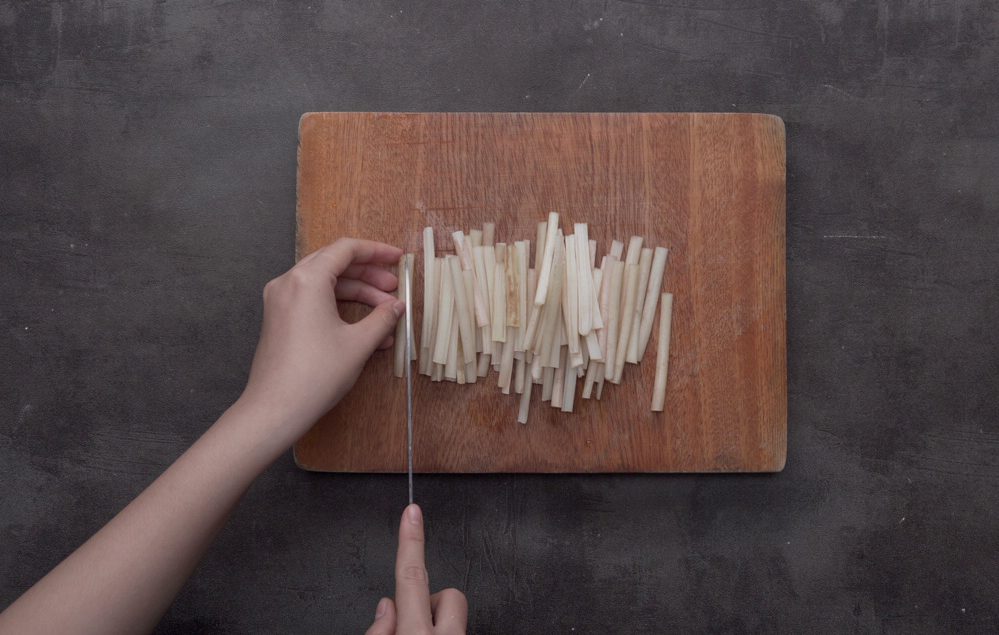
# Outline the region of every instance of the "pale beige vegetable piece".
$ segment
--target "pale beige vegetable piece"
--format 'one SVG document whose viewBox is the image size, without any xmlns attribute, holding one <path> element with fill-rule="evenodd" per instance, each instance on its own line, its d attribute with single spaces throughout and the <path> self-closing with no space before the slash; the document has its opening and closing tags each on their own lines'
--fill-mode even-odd
<svg viewBox="0 0 999 635">
<path fill-rule="evenodd" d="M 608 300 L 608 320 L 606 348 L 604 348 L 604 372 L 605 378 L 609 381 L 613 380 L 619 333 L 619 325 L 621 313 L 622 291 L 624 284 L 625 263 L 616 259 L 607 263 L 611 268 L 611 279 Z"/>
<path fill-rule="evenodd" d="M 439 299 L 437 325 L 433 356 L 433 363 L 446 365 L 450 343 L 450 338 L 454 308 L 452 276 L 448 265 L 445 261 L 441 267 L 440 277 L 441 281 L 441 291 Z"/>
<path fill-rule="evenodd" d="M 466 240 L 463 232 L 459 230 L 452 232 L 452 241 L 456 256 L 459 258 L 459 262 L 461 270 L 468 270 L 472 268 L 472 247 Z"/>
<path fill-rule="evenodd" d="M 458 322 L 459 332 L 463 349 L 463 365 L 475 361 L 475 344 L 474 319 L 467 295 L 465 280 L 459 259 L 454 256 L 447 256 L 450 271 L 455 301 L 455 316 Z"/>
<path fill-rule="evenodd" d="M 425 348 L 432 339 L 431 332 L 435 325 L 436 303 L 434 296 L 435 291 L 438 287 L 435 282 L 434 273 L 435 251 L 434 234 L 431 227 L 425 227 L 423 231 L 423 258 L 424 280 L 423 309 L 423 318 L 421 326 L 421 342 Z"/>
<path fill-rule="evenodd" d="M 614 373 L 611 382 L 617 384 L 621 382 L 631 328 L 633 323 L 633 316 L 637 293 L 639 268 L 637 264 L 626 264 L 626 283 L 624 291 L 624 300 L 619 321 L 619 334 L 615 356 Z"/>
<path fill-rule="evenodd" d="M 554 381 L 555 369 L 547 367 L 543 369 L 542 380 L 542 400 L 543 402 L 551 400 L 554 390 Z"/>
<path fill-rule="evenodd" d="M 669 293 L 662 293 L 660 303 L 660 315 L 655 378 L 651 411 L 663 412 L 665 403 L 671 330 L 671 323 L 673 296 Z"/>
<path fill-rule="evenodd" d="M 534 264 L 533 268 L 540 270 L 543 261 L 546 245 L 545 243 L 547 231 L 547 222 L 541 220 L 537 225 Z M 534 297 L 533 295 L 528 299 L 533 303 Z"/>
<path fill-rule="evenodd" d="M 471 229 L 468 236 L 468 241 L 472 248 L 474 248 L 482 245 L 483 231 L 480 229 Z"/>
<path fill-rule="evenodd" d="M 579 328 L 579 319 L 577 271 L 577 258 L 578 250 L 576 246 L 575 235 L 565 237 L 566 275 L 563 288 L 563 317 L 565 324 L 569 354 L 574 357 L 578 357 L 580 353 Z"/>
<path fill-rule="evenodd" d="M 575 391 L 577 382 L 577 374 L 574 369 L 567 369 L 563 381 L 563 396 L 561 406 L 561 411 L 569 413 L 573 412 Z"/>
<path fill-rule="evenodd" d="M 639 277 L 635 308 L 633 315 L 626 358 L 626 362 L 635 364 L 640 361 L 639 349 L 640 335 L 640 326 L 643 310 L 645 297 L 647 292 L 653 257 L 653 248 L 642 248 L 639 263 Z"/>
<path fill-rule="evenodd" d="M 555 408 L 561 408 L 563 403 L 564 396 L 564 385 L 566 380 L 567 350 L 565 347 L 560 347 L 560 362 L 558 366 L 555 370 L 551 399 L 551 406 Z"/>
<path fill-rule="evenodd" d="M 525 240 L 515 243 L 518 270 L 517 275 L 519 282 L 517 292 L 517 339 L 515 352 L 522 352 L 526 348 L 523 343 L 528 319 L 528 295 L 530 287 L 529 270 L 528 264 L 530 248 L 530 242 Z"/>
<path fill-rule="evenodd" d="M 493 291 L 492 312 L 490 321 L 492 342 L 506 342 L 506 261 L 507 251 L 505 243 L 496 243 L 495 248 L 495 265 L 493 281 Z"/>
<path fill-rule="evenodd" d="M 654 253 L 649 282 L 644 302 L 640 330 L 639 357 L 644 357 L 652 331 L 656 302 L 659 296 L 667 262 L 668 249 L 661 247 L 657 247 Z"/>
<path fill-rule="evenodd" d="M 520 280 L 520 270 L 519 255 L 515 242 L 506 249 L 506 296 L 505 300 L 506 310 L 506 323 L 507 327 L 512 327 L 519 328 L 520 324 L 519 319 L 519 299 L 521 283 Z"/>
<path fill-rule="evenodd" d="M 517 421 L 522 424 L 527 424 L 528 420 L 531 396 L 532 394 L 533 382 L 527 381 L 524 386 L 520 401 Z"/>
<path fill-rule="evenodd" d="M 539 273 L 538 286 L 534 301 L 535 304 L 542 304 L 548 296 L 548 288 L 551 283 L 553 263 L 556 251 L 557 251 L 555 242 L 558 238 L 559 230 L 559 217 L 558 213 L 552 212 L 549 216 L 546 227 L 545 247 L 543 259 Z"/>
<path fill-rule="evenodd" d="M 586 223 L 574 223 L 576 255 L 575 260 L 577 295 L 576 303 L 577 313 L 578 333 L 585 336 L 593 329 L 593 314 L 591 298 L 593 287 L 591 262 L 589 244 L 588 227 Z"/>
<path fill-rule="evenodd" d="M 622 260 L 624 251 L 624 245 L 621 241 L 613 240 L 609 254 L 618 260 Z"/>
</svg>

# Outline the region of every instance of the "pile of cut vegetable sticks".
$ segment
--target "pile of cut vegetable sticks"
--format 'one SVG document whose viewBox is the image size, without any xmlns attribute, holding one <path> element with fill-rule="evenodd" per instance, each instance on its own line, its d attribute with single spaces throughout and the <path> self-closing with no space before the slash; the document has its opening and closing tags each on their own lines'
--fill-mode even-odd
<svg viewBox="0 0 999 635">
<path fill-rule="evenodd" d="M 625 243 L 615 240 L 596 268 L 596 241 L 589 239 L 587 223 L 575 223 L 573 234 L 564 235 L 559 226 L 559 214 L 554 212 L 537 226 L 533 268 L 530 264 L 530 239 L 509 243 L 495 242 L 495 223 L 485 223 L 482 229 L 452 232 L 454 255 L 437 256 L 432 227 L 423 229 L 424 306 L 419 348 L 414 344 L 412 361 L 419 359 L 419 372 L 433 379 L 468 384 L 487 377 L 491 367 L 498 373 L 498 386 L 503 394 L 521 394 L 517 420 L 526 425 L 533 386 L 541 385 L 542 399 L 565 412 L 573 412 L 577 380 L 583 379 L 582 399 L 601 398 L 605 381 L 620 384 L 625 363 L 636 364 L 644 357 L 652 332 L 657 300 L 661 304 L 652 411 L 664 409 L 673 294 L 660 293 L 668 254 L 666 247 L 643 247 L 643 237 L 631 236 L 625 253 Z M 403 376 L 406 362 L 405 327 L 400 319 L 395 338 L 394 375 Z M 406 254 L 399 267 L 399 297 L 405 297 L 405 285 L 411 285 L 415 254 Z"/>
</svg>

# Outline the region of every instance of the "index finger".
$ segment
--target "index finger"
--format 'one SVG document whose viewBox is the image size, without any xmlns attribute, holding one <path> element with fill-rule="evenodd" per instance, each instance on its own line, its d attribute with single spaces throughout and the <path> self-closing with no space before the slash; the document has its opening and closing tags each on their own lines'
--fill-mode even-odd
<svg viewBox="0 0 999 635">
<path fill-rule="evenodd" d="M 316 251 L 302 259 L 298 264 L 299 267 L 323 271 L 327 275 L 334 277 L 340 276 L 348 267 L 354 264 L 392 264 L 397 263 L 402 255 L 402 249 L 380 242 L 350 238 L 342 238 Z"/>
<path fill-rule="evenodd" d="M 429 584 L 425 563 L 424 548 L 424 533 L 422 513 L 418 505 L 412 504 L 405 509 L 400 525 L 399 540 L 396 567 L 396 586 L 397 628 L 398 632 L 421 632 L 432 629 Z"/>
</svg>

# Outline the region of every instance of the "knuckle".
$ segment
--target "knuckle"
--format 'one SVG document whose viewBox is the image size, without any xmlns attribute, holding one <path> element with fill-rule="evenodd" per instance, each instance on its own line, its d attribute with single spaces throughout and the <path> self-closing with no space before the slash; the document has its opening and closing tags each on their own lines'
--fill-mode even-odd
<svg viewBox="0 0 999 635">
<path fill-rule="evenodd" d="M 398 573 L 398 577 L 400 580 L 412 582 L 426 582 L 428 579 L 426 568 L 420 565 L 409 565 L 401 567 Z"/>
</svg>

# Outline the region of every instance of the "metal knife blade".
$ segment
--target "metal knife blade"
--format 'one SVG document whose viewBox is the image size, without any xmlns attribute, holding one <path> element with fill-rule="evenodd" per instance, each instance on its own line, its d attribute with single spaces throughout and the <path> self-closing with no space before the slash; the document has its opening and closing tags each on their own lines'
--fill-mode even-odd
<svg viewBox="0 0 999 635">
<path fill-rule="evenodd" d="M 408 482 L 409 504 L 414 503 L 413 486 L 413 397 L 412 374 L 413 343 L 413 336 L 412 295 L 411 291 L 412 281 L 411 258 L 403 256 L 405 261 L 404 272 L 405 319 L 406 349 L 405 371 L 407 399 L 407 436 Z"/>
</svg>

